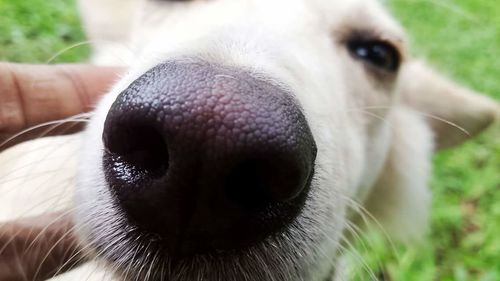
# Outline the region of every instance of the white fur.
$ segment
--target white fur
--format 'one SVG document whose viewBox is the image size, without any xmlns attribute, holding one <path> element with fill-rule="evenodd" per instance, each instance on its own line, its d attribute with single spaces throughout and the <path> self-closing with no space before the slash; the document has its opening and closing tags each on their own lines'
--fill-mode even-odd
<svg viewBox="0 0 500 281">
<path fill-rule="evenodd" d="M 394 111 L 393 136 L 391 148 L 386 164 L 372 190 L 369 198 L 365 203 L 366 210 L 379 219 L 386 231 L 394 237 L 404 241 L 418 240 L 426 230 L 429 216 L 431 195 L 427 185 L 430 172 L 431 154 L 433 149 L 431 139 L 432 133 L 422 117 L 409 108 L 401 108 Z M 406 155 L 412 155 L 411 159 Z"/>
<path fill-rule="evenodd" d="M 281 258 L 266 275 L 256 271 L 249 272 L 255 279 L 320 280 L 332 269 L 332 260 L 345 224 L 347 201 L 360 193 L 368 193 L 385 161 L 391 136 L 388 132 L 390 125 L 376 118 L 368 117 L 361 111 L 356 111 L 356 107 L 369 106 L 390 106 L 393 102 L 392 82 L 382 81 L 387 91 L 377 89 L 361 64 L 353 60 L 339 41 L 343 31 L 335 34 L 336 28 L 348 31 L 366 27 L 351 19 L 361 15 L 381 25 L 380 31 L 390 37 L 403 39 L 399 27 L 378 7 L 376 2 L 342 1 L 322 2 L 322 6 L 306 1 L 267 1 L 265 5 L 259 1 L 222 1 L 162 5 L 152 1 L 147 3 L 130 44 L 137 53 L 128 73 L 100 104 L 87 132 L 86 143 L 82 157 L 77 194 L 77 221 L 84 227 L 80 233 L 84 238 L 92 237 L 112 246 L 113 251 L 127 252 L 134 244 L 124 239 L 128 226 L 121 221 L 122 216 L 113 205 L 100 167 L 102 146 L 100 136 L 104 119 L 111 104 L 119 93 L 141 74 L 157 64 L 170 59 L 195 58 L 219 64 L 247 69 L 257 75 L 264 75 L 291 89 L 303 108 L 318 146 L 316 169 L 311 195 L 302 213 L 289 230 L 288 238 L 273 241 L 282 245 L 279 250 L 269 249 L 255 249 L 257 255 L 264 259 L 266 254 L 258 251 L 268 251 Z M 390 110 L 376 110 L 382 119 Z M 360 83 L 357 88 L 349 85 L 354 79 Z M 337 16 L 331 17 L 325 12 L 330 9 Z M 94 204 L 79 204 L 78 202 L 97 202 Z M 285 6 L 284 10 L 277 15 L 278 9 Z M 378 148 L 370 149 L 375 142 Z M 353 71 L 345 73 L 349 66 Z M 125 255 L 123 262 L 130 258 Z"/>
</svg>

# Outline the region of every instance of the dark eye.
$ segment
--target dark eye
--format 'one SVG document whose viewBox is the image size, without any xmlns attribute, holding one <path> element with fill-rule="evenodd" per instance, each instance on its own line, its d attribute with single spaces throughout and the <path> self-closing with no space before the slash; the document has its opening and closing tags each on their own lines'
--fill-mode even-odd
<svg viewBox="0 0 500 281">
<path fill-rule="evenodd" d="M 349 50 L 354 57 L 385 71 L 391 72 L 395 72 L 398 70 L 400 63 L 400 55 L 396 48 L 392 45 L 383 41 L 373 40 L 351 40 L 347 45 Z"/>
</svg>

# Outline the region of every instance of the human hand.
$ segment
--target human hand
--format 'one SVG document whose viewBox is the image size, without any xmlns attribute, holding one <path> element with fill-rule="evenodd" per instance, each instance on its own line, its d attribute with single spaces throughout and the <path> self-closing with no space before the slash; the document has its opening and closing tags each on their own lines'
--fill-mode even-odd
<svg viewBox="0 0 500 281">
<path fill-rule="evenodd" d="M 65 212 L 60 212 L 48 213 L 35 217 L 27 218 L 23 218 L 10 222 L 4 223 L 0 223 L 0 281 L 24 281 L 26 280 L 41 281 L 68 270 L 86 261 L 86 256 L 81 246 L 73 233 L 74 225 L 69 215 Z"/>
<path fill-rule="evenodd" d="M 101 67 L 86 65 L 30 65 L 6 63 L 0 63 L 0 152 L 5 149 L 21 142 L 43 136 L 73 133 L 81 129 L 83 122 L 59 122 L 72 116 L 90 111 L 95 103 L 117 78 L 122 69 L 117 67 Z M 86 257 L 73 232 L 74 224 L 67 211 L 53 213 L 48 213 L 32 218 L 21 218 L 14 221 L 0 223 L 0 281 L 45 280 L 57 273 L 61 273 L 85 261 Z"/>
<path fill-rule="evenodd" d="M 112 83 L 118 76 L 122 69 L 118 67 L 103 67 L 87 65 L 35 65 L 0 63 L 0 151 L 24 141 L 42 136 L 66 134 L 75 132 L 82 129 L 81 122 L 63 122 L 62 120 L 78 114 L 90 111 L 101 95 L 105 93 Z"/>
</svg>

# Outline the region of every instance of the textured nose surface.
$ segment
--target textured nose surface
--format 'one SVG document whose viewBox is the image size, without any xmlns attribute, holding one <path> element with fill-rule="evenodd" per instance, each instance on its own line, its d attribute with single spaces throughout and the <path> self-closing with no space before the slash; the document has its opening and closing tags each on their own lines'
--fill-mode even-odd
<svg viewBox="0 0 500 281">
<path fill-rule="evenodd" d="M 135 81 L 119 95 L 108 114 L 103 135 L 105 150 L 103 161 L 106 178 L 113 195 L 131 224 L 161 240 L 162 245 L 169 254 L 182 256 L 221 250 L 232 250 L 246 247 L 280 231 L 296 218 L 304 203 L 312 176 L 316 150 L 314 141 L 304 116 L 289 92 L 268 81 L 256 78 L 244 71 L 202 62 L 168 62 L 151 69 Z"/>
</svg>

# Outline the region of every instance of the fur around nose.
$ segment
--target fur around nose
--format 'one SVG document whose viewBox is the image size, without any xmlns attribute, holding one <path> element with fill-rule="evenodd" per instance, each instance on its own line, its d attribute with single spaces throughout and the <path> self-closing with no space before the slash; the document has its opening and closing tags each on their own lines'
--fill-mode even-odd
<svg viewBox="0 0 500 281">
<path fill-rule="evenodd" d="M 313 172 L 316 150 L 314 140 L 305 118 L 290 92 L 269 81 L 257 78 L 246 71 L 203 62 L 174 61 L 158 65 L 141 76 L 119 95 L 109 111 L 103 135 L 105 149 L 103 160 L 106 179 L 116 201 L 131 224 L 143 232 L 155 236 L 169 254 L 181 256 L 244 248 L 273 234 L 280 232 L 298 216 L 306 198 Z"/>
</svg>

